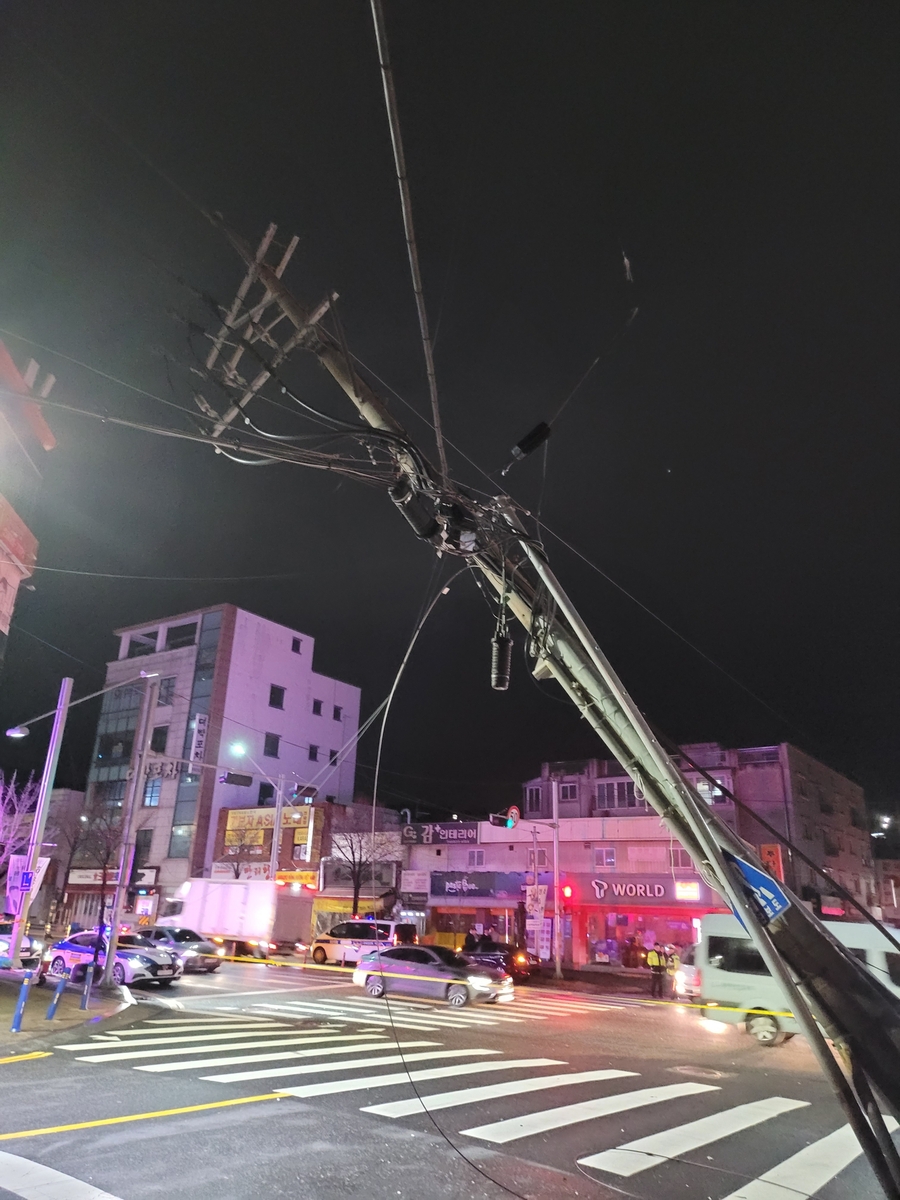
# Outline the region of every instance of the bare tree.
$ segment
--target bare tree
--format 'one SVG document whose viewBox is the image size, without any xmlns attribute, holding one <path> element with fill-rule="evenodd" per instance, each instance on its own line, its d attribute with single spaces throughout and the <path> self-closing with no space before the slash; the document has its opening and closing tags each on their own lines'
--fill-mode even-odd
<svg viewBox="0 0 900 1200">
<path fill-rule="evenodd" d="M 353 805 L 341 812 L 335 811 L 333 818 L 331 838 L 331 861 L 338 866 L 338 873 L 347 876 L 353 895 L 353 916 L 358 915 L 360 897 L 366 884 L 371 885 L 376 881 L 378 864 L 393 862 L 399 858 L 399 836 L 397 831 L 376 830 L 373 834 L 371 827 L 371 812 L 367 807 Z"/>
<path fill-rule="evenodd" d="M 79 819 L 84 828 L 72 858 L 80 867 L 93 868 L 101 873 L 100 886 L 101 890 L 98 923 L 102 925 L 106 906 L 106 897 L 115 889 L 114 878 L 121 851 L 123 833 L 121 808 L 108 802 L 96 791 L 89 798 Z M 97 960 L 97 951 L 95 947 L 95 964 Z"/>
<path fill-rule="evenodd" d="M 12 855 L 24 853 L 28 847 L 40 783 L 32 777 L 24 784 L 19 784 L 15 774 L 8 780 L 0 770 L 0 889 L 5 893 L 9 861 Z"/>
<path fill-rule="evenodd" d="M 225 858 L 218 861 L 225 862 L 232 871 L 235 879 L 240 879 L 243 866 L 249 862 L 257 863 L 262 862 L 263 830 L 252 828 L 238 828 L 236 829 L 227 829 L 225 833 Z"/>
</svg>

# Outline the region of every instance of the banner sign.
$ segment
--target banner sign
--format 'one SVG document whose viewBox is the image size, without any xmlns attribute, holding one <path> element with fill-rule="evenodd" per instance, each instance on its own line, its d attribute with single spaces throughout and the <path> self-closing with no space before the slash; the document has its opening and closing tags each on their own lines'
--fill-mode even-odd
<svg viewBox="0 0 900 1200">
<path fill-rule="evenodd" d="M 545 910 L 547 893 L 548 889 L 546 885 L 527 885 L 525 891 L 525 910 L 529 917 L 537 918 L 543 916 Z"/>
<path fill-rule="evenodd" d="M 71 869 L 68 874 L 67 883 L 71 885 L 92 885 L 101 886 L 103 882 L 103 873 L 101 869 Z M 142 868 L 135 871 L 133 881 L 136 886 L 153 886 L 156 882 L 157 868 Z M 119 876 L 119 869 L 110 867 L 106 872 L 106 885 L 111 888 L 117 885 Z"/>
<path fill-rule="evenodd" d="M 465 898 L 492 898 L 520 900 L 524 898 L 524 872 L 477 872 L 431 872 L 431 895 L 437 897 L 441 896 Z"/>
<path fill-rule="evenodd" d="M 275 808 L 255 808 L 228 810 L 226 821 L 226 831 L 246 830 L 273 830 L 275 823 Z M 282 811 L 281 820 L 282 829 L 290 828 L 308 831 L 311 813 L 316 811 L 309 806 L 303 806 L 296 808 L 285 806 Z"/>
<path fill-rule="evenodd" d="M 27 868 L 28 855 L 14 854 L 9 857 L 6 885 L 7 889 L 7 907 L 5 911 L 19 915 L 25 895 L 36 895 L 42 884 L 50 858 L 46 857 L 39 857 L 36 871 L 30 873 Z"/>
<path fill-rule="evenodd" d="M 401 844 L 408 845 L 476 844 L 478 840 L 478 822 L 442 822 L 436 823 L 404 825 L 401 829 Z"/>
<path fill-rule="evenodd" d="M 196 713 L 194 720 L 194 725 L 189 760 L 192 768 L 204 762 L 209 721 L 208 713 Z"/>
<path fill-rule="evenodd" d="M 400 889 L 401 893 L 429 894 L 430 886 L 430 871 L 412 870 L 405 869 L 401 871 L 401 880 Z"/>
</svg>

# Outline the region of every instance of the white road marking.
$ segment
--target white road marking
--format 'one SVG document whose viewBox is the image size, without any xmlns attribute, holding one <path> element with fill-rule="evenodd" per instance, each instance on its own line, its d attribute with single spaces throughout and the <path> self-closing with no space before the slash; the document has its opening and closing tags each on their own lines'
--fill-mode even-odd
<svg viewBox="0 0 900 1200">
<path fill-rule="evenodd" d="M 0 1187 L 25 1200 L 119 1200 L 111 1194 L 71 1176 L 23 1157 L 0 1151 Z"/>
<path fill-rule="evenodd" d="M 261 1053 L 272 1047 L 279 1047 L 289 1045 L 308 1045 L 324 1040 L 335 1040 L 304 1036 L 281 1037 L 265 1042 L 238 1042 L 216 1046 L 202 1045 L 156 1049 L 137 1050 L 123 1049 L 117 1052 L 78 1056 L 77 1061 L 99 1063 L 140 1059 L 168 1057 L 187 1055 L 202 1055 L 214 1052 L 221 1053 L 237 1050 L 253 1050 Z M 373 1035 L 360 1033 L 353 1035 L 342 1035 L 342 1040 L 361 1038 L 362 1040 L 370 1039 Z M 203 1065 L 203 1060 L 194 1059 L 186 1065 Z M 385 1044 L 394 1045 L 393 1041 L 385 1038 Z M 171 1069 L 170 1064 L 159 1069 Z"/>
<path fill-rule="evenodd" d="M 372 1018 L 368 1017 L 322 1012 L 321 1010 L 308 1008 L 304 1011 L 293 1004 L 289 1009 L 286 1005 L 277 1006 L 277 1015 L 294 1015 L 299 1018 L 312 1016 L 323 1017 L 361 1024 L 372 1024 Z M 415 1022 L 407 1021 L 400 1021 L 395 1019 L 391 1024 L 393 1028 L 432 1032 L 439 1030 L 439 1025 L 420 1021 Z M 275 1010 L 276 1006 L 268 1005 L 263 1007 Z M 388 1023 L 386 1019 L 378 1023 L 383 1026 Z"/>
<path fill-rule="evenodd" d="M 656 1087 L 623 1093 L 541 1111 L 460 1131 L 465 1135 L 500 1144 L 611 1114 L 704 1092 L 721 1090 L 711 1085 L 686 1083 Z"/>
<path fill-rule="evenodd" d="M 196 1010 L 196 1015 L 192 1017 L 187 1017 L 156 1019 L 147 1019 L 141 1025 L 154 1026 L 176 1026 L 199 1020 L 202 1016 L 204 1022 L 211 1026 L 218 1025 L 232 1024 L 238 1021 L 243 1021 L 263 1024 L 270 1023 L 270 1018 L 248 1014 L 239 1017 L 233 1016 L 217 1016 L 210 1012 Z"/>
<path fill-rule="evenodd" d="M 237 1037 L 270 1037 L 283 1035 L 285 1030 L 292 1027 L 286 1022 L 280 1022 L 262 1029 L 235 1030 L 212 1033 L 196 1033 L 174 1036 L 153 1036 L 129 1042 L 129 1046 L 158 1046 L 166 1044 L 177 1044 L 189 1042 L 210 1042 Z M 70 1044 L 55 1047 L 55 1049 L 65 1049 L 70 1051 L 97 1049 L 102 1045 L 114 1045 L 123 1043 L 100 1043 L 92 1040 L 91 1042 Z"/>
<path fill-rule="evenodd" d="M 619 1176 L 628 1177 L 744 1130 L 751 1128 L 774 1117 L 796 1109 L 810 1106 L 808 1102 L 780 1097 L 772 1097 L 735 1107 L 695 1121 L 626 1143 L 616 1148 L 578 1159 L 580 1165 L 600 1169 Z"/>
<path fill-rule="evenodd" d="M 223 1065 L 307 1058 L 343 1054 L 354 1054 L 373 1051 L 381 1052 L 387 1049 L 403 1049 L 416 1047 L 433 1046 L 442 1044 L 423 1040 L 396 1042 L 386 1039 L 379 1042 L 372 1042 L 369 1035 L 363 1035 L 364 1045 L 330 1047 L 326 1049 L 315 1048 L 249 1055 L 198 1060 L 185 1063 L 157 1064 L 135 1067 L 136 1070 L 151 1072 L 164 1072 L 194 1068 L 208 1068 Z M 349 1040 L 345 1037 L 316 1039 L 320 1041 Z"/>
<path fill-rule="evenodd" d="M 807 1200 L 844 1169 L 861 1154 L 861 1148 L 850 1126 L 845 1126 L 804 1148 L 755 1180 L 743 1185 L 724 1200 Z M 887 1116 L 884 1123 L 891 1132 L 898 1128 L 897 1121 Z"/>
<path fill-rule="evenodd" d="M 195 1023 L 186 1019 L 160 1029 L 149 1029 L 141 1027 L 120 1030 L 115 1033 L 95 1035 L 99 1041 L 118 1041 L 124 1038 L 158 1036 L 175 1031 L 198 1032 L 208 1031 L 213 1032 L 219 1030 L 239 1032 L 245 1029 L 258 1029 L 260 1024 L 254 1019 L 244 1021 L 237 1018 L 224 1021 Z M 285 1025 L 287 1022 L 268 1022 L 269 1025 Z"/>
<path fill-rule="evenodd" d="M 276 1089 L 280 1093 L 301 1098 L 407 1084 L 416 1082 L 470 1074 L 517 1069 L 527 1069 L 541 1066 L 566 1065 L 563 1061 L 544 1058 L 535 1058 L 455 1065 L 447 1067 L 422 1069 L 334 1081 Z"/>
<path fill-rule="evenodd" d="M 365 1060 L 343 1062 L 319 1066 L 314 1064 L 300 1067 L 268 1069 L 259 1071 L 236 1072 L 210 1076 L 201 1076 L 205 1081 L 224 1082 L 233 1082 L 251 1079 L 274 1078 L 285 1075 L 315 1074 L 321 1072 L 342 1070 L 365 1066 L 375 1066 L 447 1058 L 470 1056 L 488 1056 L 500 1054 L 499 1050 L 477 1049 L 458 1049 L 454 1050 L 428 1051 L 410 1055 L 399 1054 Z"/>
<path fill-rule="evenodd" d="M 377 1019 L 380 1024 L 398 1024 L 402 1021 L 435 1024 L 450 1028 L 470 1029 L 481 1028 L 503 1022 L 506 1018 L 485 1015 L 448 1012 L 445 1006 L 418 1009 L 391 1001 L 387 1005 L 375 1002 L 330 1001 L 287 1001 L 283 1006 L 267 1005 L 255 1005 L 261 1008 L 282 1008 L 321 1015 L 335 1016 L 356 1021 Z"/>
<path fill-rule="evenodd" d="M 366 1107 L 361 1111 L 394 1118 L 449 1108 L 511 1095 L 516 1095 L 570 1085 L 633 1076 L 638 1073 L 613 1069 L 601 1069 L 577 1073 L 552 1075 L 464 1089 Z"/>
</svg>

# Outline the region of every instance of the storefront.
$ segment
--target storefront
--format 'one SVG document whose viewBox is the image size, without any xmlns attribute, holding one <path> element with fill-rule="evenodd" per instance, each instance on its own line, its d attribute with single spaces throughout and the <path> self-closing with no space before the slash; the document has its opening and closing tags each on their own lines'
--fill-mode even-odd
<svg viewBox="0 0 900 1200">
<path fill-rule="evenodd" d="M 576 964 L 612 962 L 628 966 L 640 965 L 640 951 L 656 942 L 684 947 L 698 941 L 700 918 L 706 913 L 729 911 L 718 895 L 695 874 L 682 876 L 610 874 L 567 874 L 563 881 L 564 889 L 571 889 L 571 896 L 564 895 L 566 958 Z"/>
</svg>

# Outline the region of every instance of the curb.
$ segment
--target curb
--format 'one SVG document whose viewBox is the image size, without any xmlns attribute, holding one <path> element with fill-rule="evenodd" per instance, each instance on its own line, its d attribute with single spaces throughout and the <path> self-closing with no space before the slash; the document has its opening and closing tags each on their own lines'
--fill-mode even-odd
<svg viewBox="0 0 900 1200">
<path fill-rule="evenodd" d="M 83 1037 L 86 1025 L 93 1025 L 98 1032 L 133 1023 L 157 1012 L 161 1006 L 157 1001 L 136 1000 L 130 993 L 121 998 L 117 1007 L 110 1013 L 100 1014 L 87 1011 L 83 1020 L 62 1028 L 54 1026 L 54 1022 L 47 1022 L 47 1030 L 37 1033 L 13 1035 L 6 1031 L 0 1034 L 0 1058 L 15 1057 L 43 1050 L 67 1040 L 72 1036 Z"/>
</svg>

